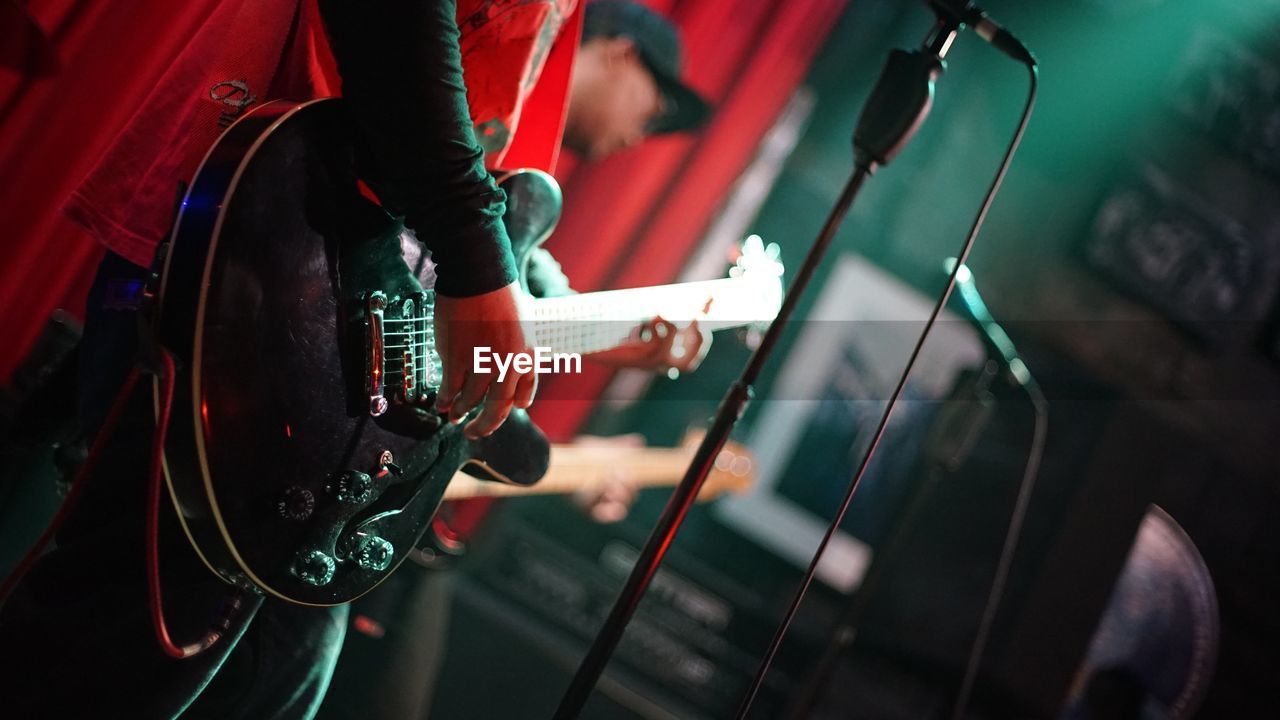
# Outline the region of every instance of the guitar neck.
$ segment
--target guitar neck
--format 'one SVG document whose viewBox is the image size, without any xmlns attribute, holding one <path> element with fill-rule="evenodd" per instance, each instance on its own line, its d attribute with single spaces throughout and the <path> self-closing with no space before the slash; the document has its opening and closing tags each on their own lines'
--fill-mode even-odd
<svg viewBox="0 0 1280 720">
<path fill-rule="evenodd" d="M 607 481 L 616 468 L 625 467 L 629 479 L 641 488 L 675 484 L 682 475 L 687 461 L 688 453 L 679 448 L 639 449 L 610 449 L 567 446 L 552 446 L 549 472 L 537 483 L 530 486 L 513 485 L 477 479 L 461 472 L 454 476 L 444 495 L 445 500 L 475 497 L 494 497 L 520 495 L 570 494 L 578 489 Z"/>
<path fill-rule="evenodd" d="M 562 352 L 592 353 L 616 347 L 627 340 L 638 325 L 657 316 L 678 324 L 697 319 L 702 327 L 714 330 L 729 328 L 772 319 L 777 310 L 763 301 L 759 284 L 747 278 L 724 278 L 714 280 L 537 299 L 533 301 L 531 321 L 534 345 Z"/>
<path fill-rule="evenodd" d="M 446 489 L 443 500 L 454 500 L 479 497 L 495 497 L 558 494 L 571 494 L 581 488 L 591 487 L 610 481 L 619 468 L 625 468 L 628 481 L 640 488 L 674 486 L 681 480 L 695 449 L 691 446 L 668 448 L 630 448 L 552 445 L 549 470 L 540 481 L 530 487 L 480 480 L 462 472 L 456 473 Z M 731 444 L 713 471 L 703 494 L 710 497 L 723 489 L 737 489 L 750 483 L 752 463 L 745 450 Z"/>
</svg>

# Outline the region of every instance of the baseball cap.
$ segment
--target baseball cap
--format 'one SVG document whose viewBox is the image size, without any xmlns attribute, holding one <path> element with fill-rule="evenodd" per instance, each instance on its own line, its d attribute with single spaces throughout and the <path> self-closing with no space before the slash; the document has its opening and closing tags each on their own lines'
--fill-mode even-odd
<svg viewBox="0 0 1280 720">
<path fill-rule="evenodd" d="M 677 30 L 671 22 L 643 4 L 629 0 L 596 0 L 585 5 L 583 21 L 583 41 L 598 37 L 625 37 L 632 40 L 642 60 L 655 79 L 664 101 L 664 111 L 650 122 L 648 132 L 655 134 L 694 129 L 704 124 L 710 115 L 711 108 L 709 103 L 679 80 L 682 57 L 682 48 Z"/>
</svg>

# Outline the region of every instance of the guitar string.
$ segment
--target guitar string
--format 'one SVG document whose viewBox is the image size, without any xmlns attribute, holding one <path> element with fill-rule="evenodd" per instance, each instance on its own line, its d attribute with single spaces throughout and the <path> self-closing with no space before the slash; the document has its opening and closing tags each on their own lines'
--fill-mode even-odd
<svg viewBox="0 0 1280 720">
<path fill-rule="evenodd" d="M 590 305 L 568 304 L 562 307 L 536 306 L 533 317 L 535 342 L 561 347 L 572 346 L 584 352 L 592 352 L 612 347 L 632 334 L 644 319 L 636 314 L 625 296 Z M 384 324 L 412 328 L 407 330 L 386 330 L 383 337 L 404 337 L 407 344 L 387 346 L 387 351 L 409 351 L 418 362 L 414 363 L 413 374 L 416 383 L 427 384 L 428 333 L 434 330 L 426 326 L 429 317 L 424 313 L 414 317 L 384 318 Z M 617 322 L 628 323 L 624 331 L 613 325 Z M 402 376 L 405 371 L 401 368 L 387 371 Z M 704 294 L 703 289 L 689 289 L 700 297 Z M 571 316 L 570 324 L 562 324 L 561 320 Z M 720 293 L 712 293 L 710 300 L 715 300 Z"/>
<path fill-rule="evenodd" d="M 569 302 L 535 307 L 533 317 L 535 344 L 545 344 L 561 348 L 574 347 L 578 352 L 589 353 L 613 348 L 633 334 L 646 318 L 637 315 L 634 310 L 636 303 L 631 297 L 619 296 L 589 304 Z M 400 355 L 399 367 L 384 368 L 384 376 L 399 377 L 398 389 L 407 393 L 429 386 L 429 334 L 435 329 L 427 325 L 434 317 L 421 311 L 412 317 L 384 318 L 383 325 L 410 329 L 384 330 L 383 337 L 405 337 L 404 345 L 388 345 L 384 351 Z M 670 285 L 662 289 L 670 294 L 680 294 L 683 301 L 695 300 L 710 304 L 723 299 L 724 293 L 713 293 L 704 300 L 706 283 L 699 283 L 699 287 L 676 288 Z M 413 385 L 405 389 L 406 363 L 411 367 Z M 621 331 L 614 325 L 624 321 L 628 326 Z M 407 352 L 410 356 L 408 364 L 402 356 Z"/>
</svg>

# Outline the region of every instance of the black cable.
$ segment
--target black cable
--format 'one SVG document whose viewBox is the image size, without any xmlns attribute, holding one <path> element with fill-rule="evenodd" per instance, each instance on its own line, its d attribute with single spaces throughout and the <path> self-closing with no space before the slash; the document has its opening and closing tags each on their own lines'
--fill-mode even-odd
<svg viewBox="0 0 1280 720">
<path fill-rule="evenodd" d="M 931 330 L 942 310 L 946 305 L 955 286 L 957 275 L 966 262 L 979 232 L 1025 132 L 1036 98 L 1038 87 L 1038 72 L 1034 63 L 1027 66 L 1030 76 L 1029 91 L 1017 128 L 983 200 L 945 284 L 920 334 L 880 418 L 876 430 L 855 474 L 844 493 L 839 510 L 825 532 L 812 558 L 800 585 L 792 599 L 781 623 L 775 633 L 736 715 L 739 720 L 745 717 L 798 610 L 800 604 L 815 576 L 818 563 L 831 539 L 842 523 L 858 486 L 886 429 L 888 421 Z"/>
<path fill-rule="evenodd" d="M 960 720 L 967 707 L 995 617 L 1004 594 L 1011 564 L 1021 537 L 1021 532 L 1030 498 L 1037 478 L 1047 435 L 1047 402 L 1043 393 L 1033 379 L 1023 385 L 1034 409 L 1033 438 L 1019 487 L 1018 493 L 991 587 L 969 655 L 960 689 L 953 709 L 952 720 Z"/>
</svg>

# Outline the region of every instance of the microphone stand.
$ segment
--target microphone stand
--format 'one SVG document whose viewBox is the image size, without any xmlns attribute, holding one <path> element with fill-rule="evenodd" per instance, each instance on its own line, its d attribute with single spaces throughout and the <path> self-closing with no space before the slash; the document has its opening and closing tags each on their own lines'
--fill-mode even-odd
<svg viewBox="0 0 1280 720">
<path fill-rule="evenodd" d="M 811 715 L 841 656 L 854 642 L 868 604 L 879 588 L 884 572 L 897 558 L 904 540 L 910 536 L 919 513 L 936 488 L 942 475 L 960 469 L 994 415 L 996 402 L 990 388 L 1001 375 L 1011 387 L 1025 390 L 1039 417 L 1044 413 L 1044 404 L 1037 385 L 1006 332 L 992 317 L 978 291 L 972 272 L 965 266 L 957 274 L 956 287 L 960 314 L 976 331 L 989 357 L 983 367 L 967 373 L 958 381 L 940 410 L 925 447 L 927 467 L 924 477 L 911 491 L 893 531 L 877 552 L 865 579 L 840 618 L 830 641 L 785 715 L 788 720 L 800 720 Z M 981 632 L 972 654 L 981 654 L 986 632 Z M 948 258 L 946 272 L 951 273 L 957 258 Z M 973 681 L 968 671 L 962 687 L 970 687 Z M 984 610 L 984 627 L 991 621 L 985 619 L 992 611 Z M 959 694 L 967 699 L 968 689 Z"/>
<path fill-rule="evenodd" d="M 976 371 L 968 373 L 958 381 L 940 410 L 925 446 L 927 456 L 922 476 L 909 492 L 894 523 L 894 529 L 877 550 L 863 582 L 846 607 L 819 659 L 807 673 L 807 679 L 783 716 L 789 720 L 800 720 L 811 716 L 843 653 L 853 645 L 870 601 L 876 596 L 886 572 L 898 559 L 905 541 L 911 536 L 921 511 L 933 495 L 943 476 L 961 466 L 980 437 L 995 410 L 995 401 L 990 388 L 999 370 L 992 360 Z"/>
<path fill-rule="evenodd" d="M 611 656 L 728 437 L 753 395 L 753 386 L 779 340 L 782 331 L 827 252 L 833 238 L 867 179 L 880 167 L 891 161 L 915 134 L 931 108 L 936 78 L 945 70 L 944 59 L 963 23 L 949 13 L 941 13 L 918 51 L 893 50 L 863 110 L 854 137 L 855 167 L 784 297 L 781 307 L 738 379 L 728 389 L 681 482 L 673 492 L 617 599 L 565 692 L 553 718 L 567 720 L 578 717 Z"/>
</svg>

